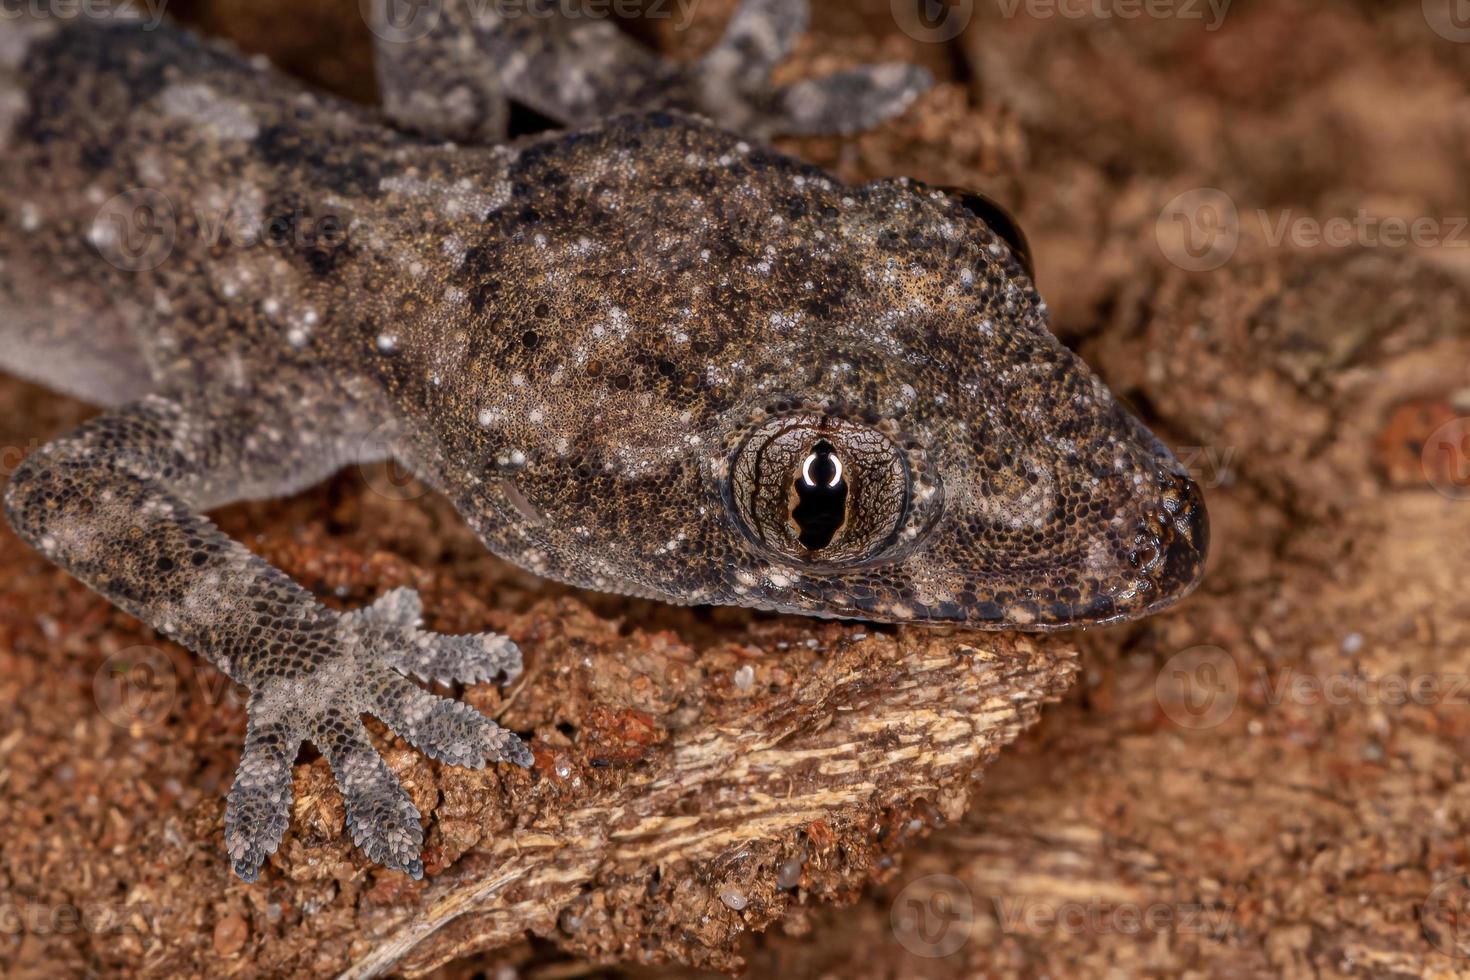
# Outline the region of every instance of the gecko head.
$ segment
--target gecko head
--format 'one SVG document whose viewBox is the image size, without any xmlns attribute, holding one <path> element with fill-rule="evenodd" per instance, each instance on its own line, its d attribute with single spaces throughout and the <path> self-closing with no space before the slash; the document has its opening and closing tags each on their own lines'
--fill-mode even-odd
<svg viewBox="0 0 1470 980">
<path fill-rule="evenodd" d="M 817 616 L 1039 630 L 1134 619 L 1175 603 L 1198 583 L 1209 530 L 1201 492 L 1175 458 L 1050 331 L 1019 232 L 983 198 L 892 179 L 851 187 L 825 173 L 702 124 L 669 117 L 625 119 L 521 154 L 511 175 L 517 207 L 491 227 L 466 270 L 500 287 L 486 323 L 467 321 L 439 353 L 446 366 L 442 440 L 462 464 L 460 503 L 493 549 L 542 574 L 598 589 L 688 603 L 740 605 Z M 566 173 L 596 173 L 595 193 L 565 194 Z"/>
<path fill-rule="evenodd" d="M 1201 578 L 1208 544 L 1208 516 L 1200 489 L 1170 451 L 1122 405 L 1084 363 L 1046 331 L 1044 306 L 1034 290 L 1028 244 L 1005 212 L 980 195 L 882 181 L 847 197 L 846 237 L 860 239 L 865 212 L 882 258 L 869 254 L 862 273 L 846 282 L 843 319 L 812 323 L 788 359 L 800 396 L 762 407 L 724 433 L 725 456 L 711 471 L 727 521 L 742 541 L 729 585 L 741 602 L 778 610 L 902 622 L 954 622 L 982 628 L 1045 630 L 1130 620 L 1161 610 L 1188 594 Z"/>
</svg>

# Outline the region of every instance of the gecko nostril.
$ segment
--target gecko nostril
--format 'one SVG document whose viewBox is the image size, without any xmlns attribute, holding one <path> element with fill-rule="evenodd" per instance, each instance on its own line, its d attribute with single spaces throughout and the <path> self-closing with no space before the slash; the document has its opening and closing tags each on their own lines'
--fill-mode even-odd
<svg viewBox="0 0 1470 980">
<path fill-rule="evenodd" d="M 1131 566 L 1146 573 L 1151 572 L 1157 563 L 1162 552 L 1159 536 L 1142 528 L 1135 538 L 1134 548 L 1127 554 L 1127 560 Z"/>
<path fill-rule="evenodd" d="M 1163 510 L 1161 514 L 1162 559 L 1155 570 L 1155 580 L 1161 597 L 1175 598 L 1191 590 L 1202 575 L 1209 544 L 1209 519 L 1202 492 L 1196 482 L 1181 473 L 1170 476 L 1170 484 L 1163 497 Z"/>
</svg>

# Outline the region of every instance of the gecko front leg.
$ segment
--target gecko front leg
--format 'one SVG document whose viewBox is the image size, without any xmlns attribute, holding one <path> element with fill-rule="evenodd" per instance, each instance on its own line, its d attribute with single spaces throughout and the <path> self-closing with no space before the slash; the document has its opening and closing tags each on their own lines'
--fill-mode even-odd
<svg viewBox="0 0 1470 980">
<path fill-rule="evenodd" d="M 33 454 L 15 473 L 4 498 L 7 517 L 23 539 L 125 610 L 202 655 L 250 691 L 248 735 L 226 811 L 226 845 L 237 873 L 250 882 L 279 844 L 289 819 L 291 766 L 302 741 L 312 741 L 328 761 L 341 788 L 353 839 L 373 861 L 421 877 L 421 816 L 369 740 L 360 716 L 371 713 L 430 757 L 474 768 L 499 760 L 529 766 L 532 757 L 522 741 L 467 705 L 430 694 L 407 679 L 408 673 L 435 680 L 475 682 L 520 672 L 520 654 L 512 642 L 499 636 L 442 636 L 418 630 L 418 598 L 406 589 L 392 592 L 367 609 L 346 613 L 330 611 L 293 580 L 220 532 L 201 512 L 231 500 L 288 492 L 321 478 L 352 457 L 349 440 L 314 436 L 290 416 L 301 401 L 250 391 L 221 396 L 151 396 L 96 418 Z"/>
</svg>

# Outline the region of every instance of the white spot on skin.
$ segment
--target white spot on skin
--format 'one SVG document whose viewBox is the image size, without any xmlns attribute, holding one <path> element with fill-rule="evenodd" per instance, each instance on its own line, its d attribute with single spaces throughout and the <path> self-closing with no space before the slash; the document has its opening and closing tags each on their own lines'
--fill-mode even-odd
<svg viewBox="0 0 1470 980">
<path fill-rule="evenodd" d="M 207 84 L 172 85 L 160 95 L 160 107 L 166 116 L 187 121 L 223 141 L 246 141 L 254 139 L 259 134 L 259 125 L 251 108 L 240 101 L 223 97 Z"/>
<path fill-rule="evenodd" d="M 398 350 L 399 339 L 396 335 L 385 333 L 379 335 L 376 339 L 376 346 L 379 351 L 384 354 L 393 354 Z"/>
<path fill-rule="evenodd" d="M 483 220 L 495 211 L 505 206 L 511 198 L 511 185 L 505 181 L 495 181 L 486 192 L 466 179 L 450 185 L 409 175 L 398 175 L 382 179 L 379 184 L 380 190 L 415 198 L 427 198 L 435 200 L 449 219 L 458 219 L 468 217 Z"/>
</svg>

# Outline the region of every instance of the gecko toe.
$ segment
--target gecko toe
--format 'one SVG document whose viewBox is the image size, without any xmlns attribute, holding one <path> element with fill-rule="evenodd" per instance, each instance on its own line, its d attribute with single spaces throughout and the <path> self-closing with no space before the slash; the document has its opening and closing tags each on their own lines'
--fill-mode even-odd
<svg viewBox="0 0 1470 980">
<path fill-rule="evenodd" d="M 722 39 L 703 58 L 704 72 L 741 90 L 752 91 L 765 84 L 770 73 L 782 59 L 788 55 L 806 29 L 809 19 L 808 4 L 803 0 L 744 0 L 731 18 Z"/>
<path fill-rule="evenodd" d="M 227 797 L 225 821 L 225 844 L 235 872 L 245 882 L 254 882 L 264 861 L 277 850 L 288 824 L 292 799 L 291 766 L 302 739 L 302 733 L 293 722 L 270 718 L 270 711 L 257 700 L 250 705 L 251 719 L 243 753 L 232 787 Z"/>
<path fill-rule="evenodd" d="M 795 135 L 823 135 L 861 132 L 903 112 L 934 83 L 933 75 L 922 67 L 899 62 L 865 66 L 794 84 L 778 90 L 775 95 L 780 108 L 773 123 L 774 131 Z"/>
<path fill-rule="evenodd" d="M 454 636 L 416 631 L 407 647 L 394 658 L 394 664 L 401 670 L 428 681 L 472 684 L 501 679 L 508 683 L 521 675 L 524 661 L 518 646 L 506 637 L 490 633 Z"/>
<path fill-rule="evenodd" d="M 422 865 L 419 858 L 424 836 L 419 813 L 400 783 L 371 744 L 360 719 L 330 709 L 318 721 L 312 740 L 327 758 L 344 798 L 347 825 L 355 844 L 374 862 L 417 878 L 422 876 Z"/>
<path fill-rule="evenodd" d="M 382 623 L 407 629 L 416 629 L 422 622 L 422 600 L 416 590 L 408 587 L 401 587 L 386 592 L 366 609 L 347 615 L 366 616 Z"/>
<path fill-rule="evenodd" d="M 458 683 L 473 684 L 501 679 L 508 682 L 520 674 L 523 664 L 521 653 L 515 642 L 497 634 L 447 635 L 420 630 L 422 604 L 417 592 L 407 587 L 388 592 L 367 608 L 344 614 L 342 618 L 343 635 L 366 663 L 384 664 L 427 681 L 449 684 Z"/>
<path fill-rule="evenodd" d="M 487 762 L 512 761 L 525 766 L 529 752 L 518 738 L 469 705 L 426 692 L 402 677 L 388 676 L 375 685 L 370 710 L 394 731 L 431 758 L 451 764 L 471 768 L 482 768 Z"/>
</svg>

